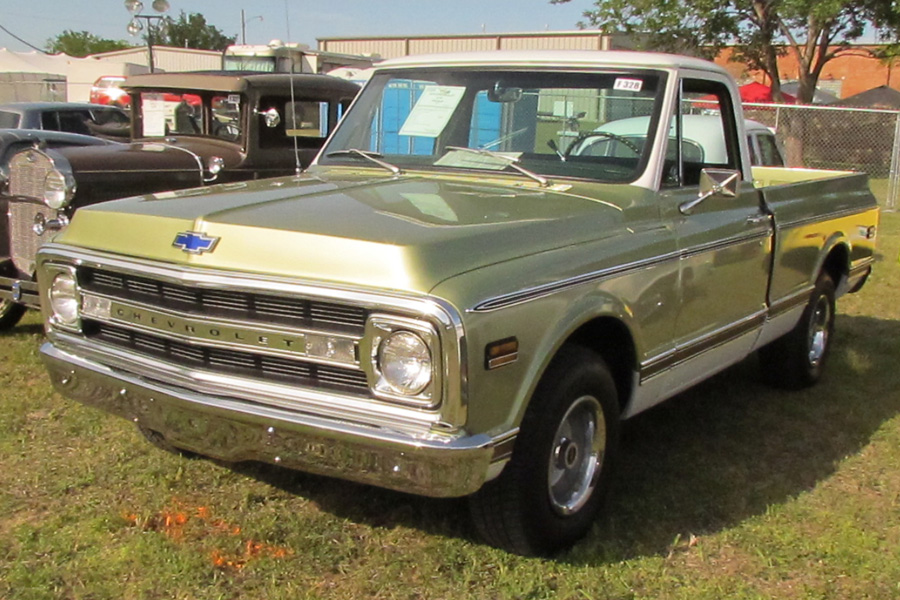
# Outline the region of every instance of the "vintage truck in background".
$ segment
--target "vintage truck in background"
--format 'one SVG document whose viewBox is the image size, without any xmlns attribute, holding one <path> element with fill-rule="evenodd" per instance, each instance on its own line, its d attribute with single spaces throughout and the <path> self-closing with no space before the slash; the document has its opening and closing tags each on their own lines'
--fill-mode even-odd
<svg viewBox="0 0 900 600">
<path fill-rule="evenodd" d="M 832 339 L 836 297 L 860 289 L 873 265 L 878 210 L 864 174 L 750 166 L 737 87 L 724 70 L 706 61 L 669 55 L 607 52 L 493 52 L 398 59 L 382 64 L 305 175 L 125 199 L 81 209 L 67 229 L 37 254 L 40 292 L 48 339 L 41 351 L 53 383 L 62 394 L 132 420 L 157 445 L 232 461 L 255 460 L 429 496 L 468 496 L 475 525 L 487 542 L 523 554 L 546 554 L 568 546 L 588 531 L 610 484 L 622 421 L 758 351 L 766 378 L 788 388 L 811 385 L 821 377 Z M 718 117 L 722 153 L 685 135 L 694 113 Z M 619 136 L 607 123 L 646 115 L 643 139 Z"/>
<path fill-rule="evenodd" d="M 0 221 L 0 331 L 16 325 L 27 307 L 37 307 L 37 286 L 33 279 L 37 248 L 68 223 L 77 208 L 120 197 L 291 174 L 307 167 L 358 92 L 358 84 L 326 75 L 222 72 L 144 74 L 129 77 L 122 87 L 129 92 L 132 115 L 130 143 L 86 148 L 32 148 L 9 158 L 8 187 L 0 196 L 0 205 L 6 206 L 6 220 Z M 99 107 L 121 113 L 119 108 Z"/>
</svg>

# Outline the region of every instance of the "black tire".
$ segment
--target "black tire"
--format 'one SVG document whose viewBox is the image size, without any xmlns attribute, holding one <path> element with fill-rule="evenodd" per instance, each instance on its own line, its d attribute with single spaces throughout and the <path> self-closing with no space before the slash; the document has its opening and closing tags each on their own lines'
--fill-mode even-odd
<svg viewBox="0 0 900 600">
<path fill-rule="evenodd" d="M 26 312 L 26 306 L 16 303 L 11 300 L 2 300 L 0 303 L 0 331 L 4 331 L 12 328 L 18 323 Z"/>
<path fill-rule="evenodd" d="M 789 333 L 759 350 L 759 357 L 764 379 L 771 385 L 786 389 L 800 389 L 814 385 L 821 377 L 830 351 L 835 319 L 835 284 L 829 274 L 823 272 L 819 275 L 814 290 L 799 322 Z"/>
<path fill-rule="evenodd" d="M 619 437 L 619 414 L 618 395 L 608 367 L 598 355 L 582 347 L 568 346 L 562 349 L 541 380 L 522 422 L 512 458 L 500 475 L 469 498 L 470 511 L 477 530 L 483 539 L 491 545 L 522 555 L 549 555 L 570 546 L 588 532 L 608 493 Z"/>
</svg>

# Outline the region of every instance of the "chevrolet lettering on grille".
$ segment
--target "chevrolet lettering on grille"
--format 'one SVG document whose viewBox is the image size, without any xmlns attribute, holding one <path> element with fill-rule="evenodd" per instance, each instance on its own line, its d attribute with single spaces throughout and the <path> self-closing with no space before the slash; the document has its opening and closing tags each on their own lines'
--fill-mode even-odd
<svg viewBox="0 0 900 600">
<path fill-rule="evenodd" d="M 208 346 L 229 347 L 233 349 L 242 349 L 290 357 L 325 360 L 330 363 L 358 367 L 355 350 L 359 340 L 352 336 L 324 335 L 308 332 L 291 332 L 247 326 L 230 325 L 226 323 L 192 318 L 123 303 L 86 293 L 83 299 L 83 313 L 86 317 L 108 323 L 125 325 L 141 330 L 163 334 L 167 337 L 181 339 Z M 310 346 L 319 346 L 329 341 L 347 346 L 342 356 L 311 356 L 309 350 Z"/>
<path fill-rule="evenodd" d="M 208 236 L 200 232 L 187 231 L 178 233 L 173 242 L 173 246 L 181 249 L 185 252 L 193 254 L 200 254 L 213 251 L 220 238 L 212 236 Z"/>
</svg>

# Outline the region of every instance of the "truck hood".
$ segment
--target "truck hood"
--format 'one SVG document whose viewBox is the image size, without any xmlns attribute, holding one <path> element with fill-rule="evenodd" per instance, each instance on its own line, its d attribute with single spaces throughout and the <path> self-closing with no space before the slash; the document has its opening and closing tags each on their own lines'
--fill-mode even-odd
<svg viewBox="0 0 900 600">
<path fill-rule="evenodd" d="M 354 174 L 337 176 L 326 173 L 314 177 L 307 175 L 221 185 L 118 200 L 77 210 L 72 224 L 55 239 L 59 242 L 124 255 L 173 263 L 340 283 L 346 285 L 426 292 L 447 278 L 491 264 L 601 238 L 622 228 L 623 209 L 614 204 L 530 184 L 504 185 L 497 182 L 415 176 L 391 177 Z M 177 235 L 192 231 L 218 240 L 210 251 L 192 254 L 173 245 Z"/>
</svg>

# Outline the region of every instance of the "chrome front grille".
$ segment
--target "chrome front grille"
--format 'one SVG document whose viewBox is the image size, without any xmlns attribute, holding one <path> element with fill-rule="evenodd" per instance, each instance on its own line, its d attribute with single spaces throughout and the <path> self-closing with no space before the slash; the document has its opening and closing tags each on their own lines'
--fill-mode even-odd
<svg viewBox="0 0 900 600">
<path fill-rule="evenodd" d="M 48 174 L 55 169 L 51 160 L 45 153 L 31 149 L 17 153 L 10 161 L 9 169 L 10 187 L 10 195 L 38 199 L 43 197 L 45 180 Z"/>
<path fill-rule="evenodd" d="M 49 219 L 52 211 L 44 205 L 33 202 L 10 199 L 8 206 L 9 221 L 10 252 L 13 263 L 19 271 L 33 275 L 35 268 L 35 259 L 38 248 L 50 235 L 38 236 L 33 230 L 36 216 L 40 214 Z"/>
<path fill-rule="evenodd" d="M 367 375 L 359 366 L 359 358 L 328 361 L 306 353 L 306 343 L 315 344 L 332 335 L 344 340 L 362 339 L 369 311 L 363 308 L 311 298 L 278 296 L 260 291 L 212 289 L 84 265 L 76 270 L 79 285 L 86 295 L 113 306 L 131 306 L 143 316 L 134 320 L 122 319 L 108 309 L 106 313 L 85 309 L 82 328 L 85 336 L 128 351 L 181 366 L 234 376 L 327 389 L 358 395 L 369 395 Z M 204 329 L 203 323 L 216 323 Z M 256 339 L 267 340 L 256 346 Z"/>
<path fill-rule="evenodd" d="M 86 328 L 89 337 L 145 355 L 170 361 L 186 366 L 234 375 L 252 377 L 320 388 L 328 388 L 351 393 L 364 394 L 369 391 L 365 374 L 358 370 L 287 359 L 241 351 L 195 346 L 148 333 L 134 331 L 110 324 L 88 321 Z"/>
<path fill-rule="evenodd" d="M 362 335 L 369 312 L 359 307 L 323 301 L 253 292 L 208 289 L 164 282 L 130 274 L 84 267 L 79 270 L 79 283 L 86 290 L 105 295 L 198 316 L 210 316 L 242 321 L 268 323 Z"/>
</svg>

